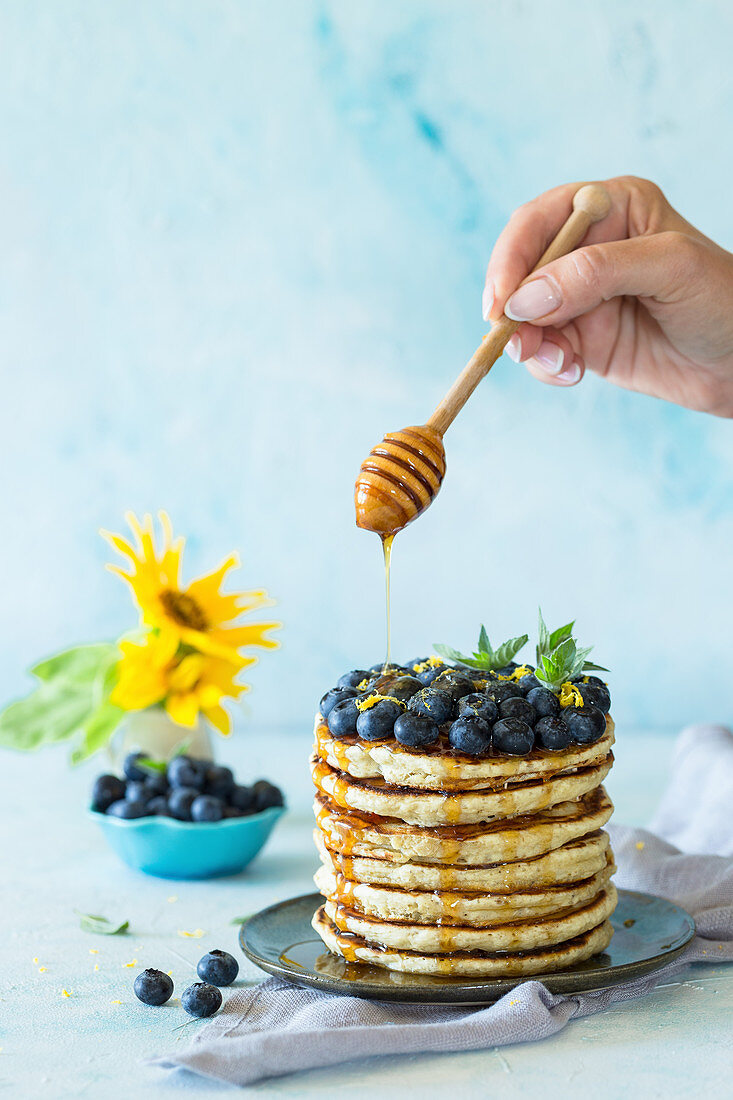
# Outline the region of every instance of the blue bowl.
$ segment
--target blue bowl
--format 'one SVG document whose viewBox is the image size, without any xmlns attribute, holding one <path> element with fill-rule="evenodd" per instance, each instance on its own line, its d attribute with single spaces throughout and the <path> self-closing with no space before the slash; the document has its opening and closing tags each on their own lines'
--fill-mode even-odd
<svg viewBox="0 0 733 1100">
<path fill-rule="evenodd" d="M 227 819 L 214 823 L 199 823 L 183 822 L 169 817 L 155 816 L 126 820 L 89 810 L 89 816 L 98 822 L 110 846 L 125 863 L 132 868 L 159 877 L 179 879 L 202 879 L 239 873 L 254 859 L 266 842 L 276 822 L 285 811 L 285 807 L 272 807 L 251 816 Z"/>
</svg>

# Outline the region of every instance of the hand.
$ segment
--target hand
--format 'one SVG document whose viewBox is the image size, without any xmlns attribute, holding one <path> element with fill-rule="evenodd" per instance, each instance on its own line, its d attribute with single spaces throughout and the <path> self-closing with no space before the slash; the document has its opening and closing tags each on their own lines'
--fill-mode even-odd
<svg viewBox="0 0 733 1100">
<path fill-rule="evenodd" d="M 633 177 L 619 177 L 605 182 L 613 206 L 605 219 L 590 228 L 583 246 L 532 274 L 525 285 L 517 289 L 570 213 L 578 183 L 557 187 L 516 210 L 496 243 L 488 265 L 484 295 L 484 319 L 496 320 L 503 314 L 523 322 L 506 349 L 514 360 L 526 363 L 534 377 L 558 387 L 578 384 L 587 368 L 619 386 L 721 416 L 733 417 L 733 256 L 700 233 L 677 213 L 654 183 Z"/>
</svg>

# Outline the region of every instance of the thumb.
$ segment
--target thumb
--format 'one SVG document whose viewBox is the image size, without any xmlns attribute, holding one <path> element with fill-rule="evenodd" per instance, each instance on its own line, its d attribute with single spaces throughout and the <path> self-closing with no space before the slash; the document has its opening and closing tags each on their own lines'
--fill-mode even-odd
<svg viewBox="0 0 733 1100">
<path fill-rule="evenodd" d="M 534 272 L 508 300 L 504 312 L 510 319 L 544 325 L 560 326 L 617 296 L 636 296 L 664 301 L 678 300 L 693 292 L 705 249 L 702 242 L 682 232 L 671 231 L 620 241 L 602 243 L 578 249 Z"/>
</svg>

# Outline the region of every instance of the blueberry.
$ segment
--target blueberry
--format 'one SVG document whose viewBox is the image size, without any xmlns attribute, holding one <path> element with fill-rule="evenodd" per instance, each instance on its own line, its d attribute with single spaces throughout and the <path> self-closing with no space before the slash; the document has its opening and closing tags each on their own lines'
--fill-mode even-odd
<svg viewBox="0 0 733 1100">
<path fill-rule="evenodd" d="M 399 703 L 389 699 L 380 699 L 379 701 L 360 713 L 356 725 L 357 734 L 364 740 L 382 740 L 393 736 L 395 720 L 403 713 L 404 707 Z"/>
<path fill-rule="evenodd" d="M 197 964 L 197 974 L 205 982 L 218 987 L 229 986 L 237 978 L 239 971 L 238 961 L 230 954 L 222 950 L 214 949 L 202 957 Z"/>
<path fill-rule="evenodd" d="M 256 796 L 254 790 L 250 787 L 242 785 L 235 785 L 229 795 L 228 801 L 231 807 L 238 810 L 242 814 L 246 814 L 256 812 Z"/>
<path fill-rule="evenodd" d="M 123 772 L 127 779 L 134 780 L 141 780 L 145 778 L 148 773 L 138 766 L 137 762 L 142 758 L 146 758 L 146 754 L 139 751 L 127 755 L 124 761 L 123 768 Z"/>
<path fill-rule="evenodd" d="M 339 702 L 356 697 L 358 693 L 354 688 L 341 686 L 328 690 L 321 699 L 319 705 L 319 709 L 323 718 L 327 719 L 330 713 Z"/>
<path fill-rule="evenodd" d="M 205 773 L 199 763 L 184 755 L 179 755 L 170 761 L 167 768 L 167 777 L 171 787 L 176 788 L 193 788 L 199 792 L 203 790 L 205 782 Z"/>
<path fill-rule="evenodd" d="M 499 712 L 495 702 L 487 695 L 483 693 L 472 693 L 461 698 L 457 704 L 457 717 L 472 716 L 478 716 L 490 723 L 496 720 Z"/>
<path fill-rule="evenodd" d="M 484 718 L 473 715 L 466 715 L 459 718 L 451 725 L 448 738 L 453 749 L 466 754 L 482 756 L 489 754 L 491 747 L 491 726 Z"/>
<path fill-rule="evenodd" d="M 424 686 L 428 686 L 432 684 L 435 679 L 444 672 L 448 670 L 446 666 L 442 664 L 441 665 L 431 666 L 423 671 L 416 674 L 418 678 Z"/>
<path fill-rule="evenodd" d="M 531 690 L 526 697 L 527 701 L 531 704 L 537 715 L 541 718 L 558 716 L 560 709 L 560 705 L 558 700 L 554 693 L 545 687 L 540 686 Z"/>
<path fill-rule="evenodd" d="M 432 688 L 423 688 L 410 699 L 408 706 L 415 714 L 430 718 L 439 724 L 449 720 L 453 705 L 453 699 L 450 693 Z"/>
<path fill-rule="evenodd" d="M 571 707 L 564 708 L 562 715 L 563 719 L 569 727 L 572 741 L 580 744 L 592 744 L 600 740 L 606 730 L 606 720 L 602 711 L 593 705 L 586 705 L 581 708 Z"/>
<path fill-rule="evenodd" d="M 493 746 L 497 752 L 509 755 L 525 755 L 532 751 L 534 744 L 534 733 L 530 726 L 524 721 L 518 718 L 509 717 L 500 719 L 493 727 Z"/>
<path fill-rule="evenodd" d="M 413 675 L 401 675 L 390 680 L 382 694 L 387 694 L 401 701 L 406 701 L 416 694 L 423 686 L 421 682 Z M 374 686 L 375 690 L 379 691 L 378 681 Z"/>
<path fill-rule="evenodd" d="M 528 673 L 517 680 L 516 683 L 519 689 L 526 698 L 531 691 L 541 687 L 541 683 L 533 673 Z"/>
<path fill-rule="evenodd" d="M 186 989 L 181 996 L 181 1004 L 185 1011 L 192 1016 L 202 1018 L 211 1016 L 219 1009 L 222 1003 L 222 996 L 218 988 L 210 984 L 204 983 L 195 983 Z"/>
<path fill-rule="evenodd" d="M 487 693 L 498 705 L 507 699 L 515 697 L 518 698 L 523 698 L 523 694 L 515 682 L 505 681 L 499 681 L 492 683 L 487 687 Z"/>
<path fill-rule="evenodd" d="M 124 819 L 135 819 L 143 817 L 148 814 L 147 805 L 147 801 L 127 801 L 126 799 L 114 802 L 107 808 L 107 814 L 113 816 Z"/>
<path fill-rule="evenodd" d="M 521 697 L 511 697 L 502 701 L 499 707 L 499 713 L 502 718 L 515 718 L 520 719 L 528 725 L 532 726 L 536 720 L 537 716 L 533 706 L 525 699 Z"/>
<path fill-rule="evenodd" d="M 126 783 L 115 775 L 105 774 L 100 776 L 95 780 L 92 790 L 92 797 L 91 808 L 96 811 L 104 813 L 111 804 L 125 798 Z"/>
<path fill-rule="evenodd" d="M 177 787 L 168 795 L 168 807 L 170 816 L 183 821 L 191 821 L 191 808 L 194 802 L 198 797 L 200 793 L 197 789 L 190 787 Z"/>
<path fill-rule="evenodd" d="M 167 798 L 163 795 L 155 795 L 147 804 L 147 815 L 154 816 L 168 816 L 168 803 Z"/>
<path fill-rule="evenodd" d="M 130 780 L 127 784 L 125 795 L 128 802 L 140 802 L 147 803 L 153 795 L 148 787 L 146 780 Z"/>
<path fill-rule="evenodd" d="M 284 805 L 284 798 L 280 789 L 267 780 L 261 779 L 254 783 L 252 789 L 255 796 L 255 803 L 257 811 L 262 811 L 268 808 Z"/>
<path fill-rule="evenodd" d="M 506 665 L 501 668 L 496 670 L 499 675 L 509 676 L 520 666 L 515 662 L 511 661 Z"/>
<path fill-rule="evenodd" d="M 224 804 L 221 799 L 210 795 L 198 795 L 191 804 L 190 809 L 190 816 L 192 821 L 197 822 L 217 822 L 223 819 L 224 813 Z"/>
<path fill-rule="evenodd" d="M 438 689 L 448 691 L 455 701 L 463 696 L 474 692 L 474 685 L 473 680 L 466 675 L 456 670 L 450 669 L 445 669 L 433 682 L 432 686 Z"/>
<path fill-rule="evenodd" d="M 330 710 L 327 721 L 329 730 L 335 738 L 342 738 L 356 733 L 357 721 L 359 713 L 354 697 L 348 697 L 339 702 Z"/>
<path fill-rule="evenodd" d="M 557 751 L 567 748 L 571 741 L 571 735 L 569 727 L 562 718 L 554 716 L 543 716 L 534 726 L 535 737 L 538 743 L 542 748 L 553 751 Z"/>
<path fill-rule="evenodd" d="M 224 811 L 224 819 L 242 818 L 249 815 L 243 811 L 233 806 L 225 806 Z"/>
<path fill-rule="evenodd" d="M 373 674 L 380 675 L 384 673 L 392 673 L 400 675 L 412 675 L 412 670 L 402 665 L 391 663 L 386 665 L 381 662 L 380 663 L 373 665 L 368 671 Z"/>
<path fill-rule="evenodd" d="M 422 657 L 416 659 L 410 660 L 406 662 L 406 666 L 412 674 L 418 675 L 415 672 L 415 667 L 418 665 L 426 664 L 429 658 L 427 657 Z"/>
<path fill-rule="evenodd" d="M 611 703 L 610 694 L 606 686 L 601 682 L 600 686 L 589 681 L 586 685 L 582 683 L 577 685 L 585 704 L 590 705 L 600 710 L 603 714 L 607 714 L 610 710 Z"/>
<path fill-rule="evenodd" d="M 440 733 L 437 721 L 431 717 L 416 713 L 407 712 L 400 715 L 394 723 L 394 734 L 398 742 L 405 746 L 415 748 L 431 745 L 438 740 Z"/>
<path fill-rule="evenodd" d="M 168 789 L 168 781 L 165 773 L 151 771 L 147 775 L 144 781 L 148 792 L 149 797 L 167 794 Z"/>
<path fill-rule="evenodd" d="M 369 678 L 369 674 L 366 670 L 356 669 L 346 673 L 339 678 L 337 682 L 337 687 L 351 689 L 356 689 L 361 682 Z"/>
<path fill-rule="evenodd" d="M 223 766 L 212 765 L 207 768 L 206 773 L 205 793 L 219 799 L 226 800 L 230 792 L 234 786 L 234 777 L 231 769 L 227 767 Z"/>
<path fill-rule="evenodd" d="M 136 976 L 133 987 L 135 995 L 142 1003 L 152 1006 L 159 1006 L 169 1001 L 174 989 L 174 984 L 169 975 L 155 969 L 147 969 Z"/>
</svg>

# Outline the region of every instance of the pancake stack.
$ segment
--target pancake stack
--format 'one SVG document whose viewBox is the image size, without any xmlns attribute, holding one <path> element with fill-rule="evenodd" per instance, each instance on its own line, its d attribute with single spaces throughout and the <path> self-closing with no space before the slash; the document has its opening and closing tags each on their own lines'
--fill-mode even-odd
<svg viewBox="0 0 733 1100">
<path fill-rule="evenodd" d="M 615 868 L 607 834 L 602 829 L 614 809 L 602 785 L 613 763 L 614 724 L 607 714 L 605 732 L 594 744 L 573 744 L 557 752 L 535 747 L 525 755 L 466 756 L 450 746 L 448 722 L 435 743 L 421 749 L 402 746 L 394 737 L 367 741 L 355 734 L 335 737 L 319 712 L 316 718 L 312 774 L 315 785 L 316 842 L 322 864 L 314 879 L 325 901 L 313 917 L 313 926 L 330 951 L 346 959 L 405 973 L 474 978 L 525 976 L 563 969 L 606 949 L 613 933 L 609 919 L 618 900 L 611 878 Z"/>
</svg>

